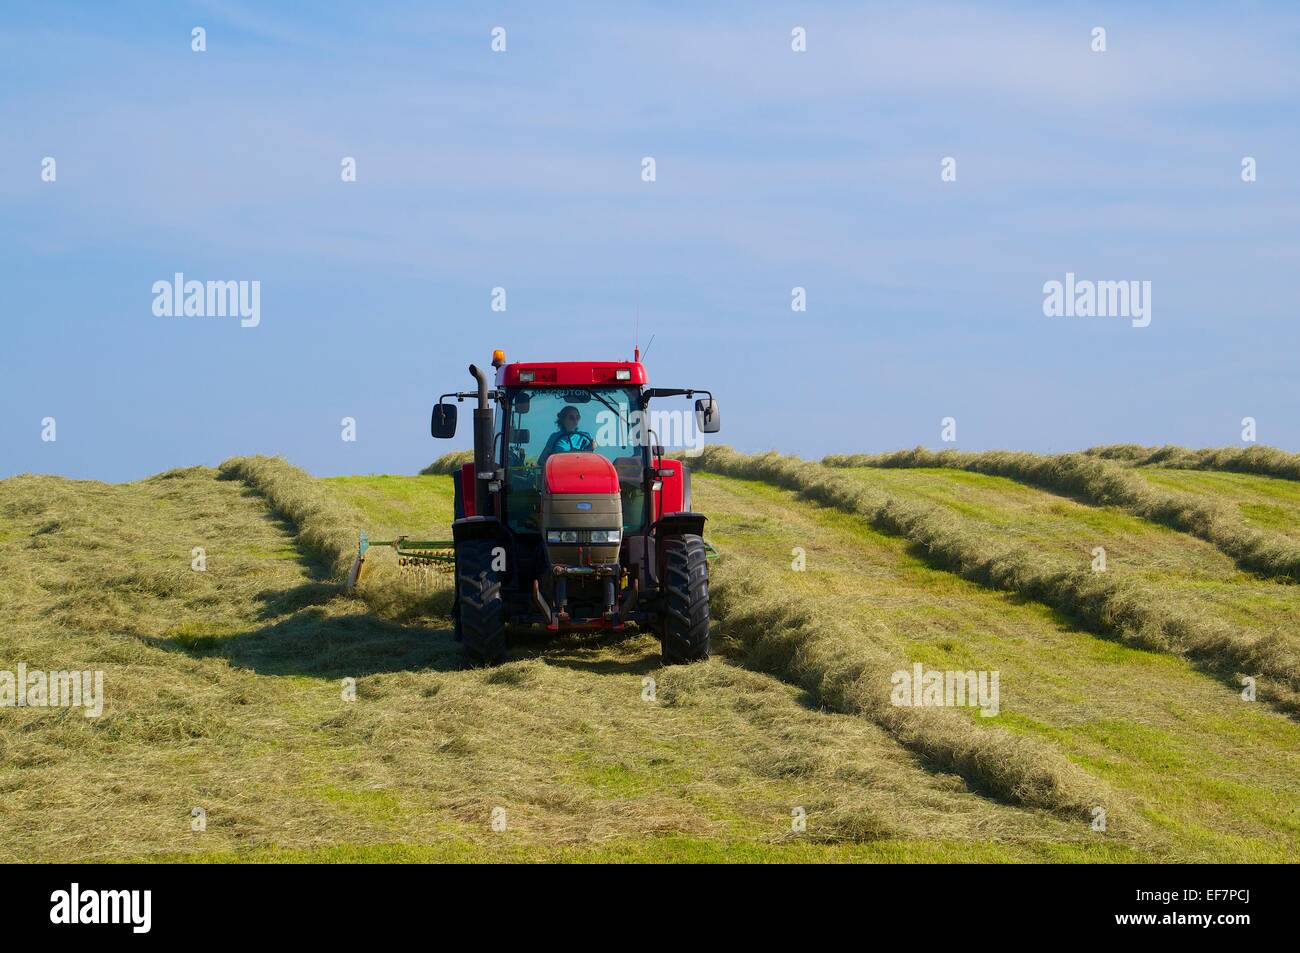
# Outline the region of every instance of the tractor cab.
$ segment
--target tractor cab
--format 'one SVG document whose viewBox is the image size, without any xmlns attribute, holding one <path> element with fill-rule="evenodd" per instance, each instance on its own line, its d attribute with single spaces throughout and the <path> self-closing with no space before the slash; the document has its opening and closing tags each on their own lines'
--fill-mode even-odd
<svg viewBox="0 0 1300 953">
<path fill-rule="evenodd" d="M 505 385 L 501 389 L 495 440 L 506 450 L 501 463 L 507 474 L 504 501 L 506 519 L 513 532 L 540 532 L 543 528 L 538 523 L 540 494 L 545 487 L 544 471 L 548 463 L 576 453 L 592 453 L 607 461 L 619 475 L 622 501 L 622 519 L 616 529 L 631 532 L 641 528 L 646 518 L 642 476 L 650 461 L 648 442 L 633 430 L 633 422 L 640 418 L 641 386 L 594 384 L 589 382 L 583 386 Z M 521 364 L 508 366 L 513 372 Z"/>
<path fill-rule="evenodd" d="M 690 474 L 680 460 L 667 459 L 651 421 L 683 419 L 649 414 L 649 403 L 656 398 L 704 395 L 685 419 L 702 433 L 717 433 L 721 418 L 711 392 L 696 388 L 651 389 L 638 352 L 632 361 L 506 363 L 503 351 L 493 354 L 494 386 L 489 387 L 487 374 L 471 364 L 477 390 L 445 394 L 434 409 L 431 430 L 435 438 L 455 435 L 458 403 L 473 397 L 474 459 L 454 474 L 456 509 L 453 527 L 456 585 L 454 609 L 458 635 L 472 661 L 493 664 L 504 659 L 506 625 L 539 625 L 556 632 L 578 629 L 620 629 L 631 622 L 659 629 L 665 661 L 685 662 L 708 656 L 707 548 L 702 539 L 705 517 L 691 510 Z"/>
</svg>

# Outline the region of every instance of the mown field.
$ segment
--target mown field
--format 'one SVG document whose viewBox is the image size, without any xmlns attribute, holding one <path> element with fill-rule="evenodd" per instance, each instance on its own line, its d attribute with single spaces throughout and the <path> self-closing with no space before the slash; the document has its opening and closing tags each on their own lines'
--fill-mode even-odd
<svg viewBox="0 0 1300 953">
<path fill-rule="evenodd" d="M 1277 532 L 1293 539 L 1300 539 L 1300 482 L 1267 476 L 1226 472 L 1198 471 L 1155 468 L 1137 468 L 1135 472 L 1153 485 L 1179 491 L 1200 494 L 1229 503 L 1245 523 L 1263 531 Z"/>
<path fill-rule="evenodd" d="M 713 564 L 715 658 L 699 666 L 663 668 L 652 635 L 545 637 L 518 633 L 504 667 L 464 670 L 450 629 L 443 583 L 400 573 L 388 552 L 375 551 L 358 597 L 339 586 L 358 532 L 446 536 L 451 484 L 444 475 L 312 478 L 282 462 L 253 457 L 114 486 L 31 475 L 0 481 L 0 669 L 103 669 L 106 701 L 99 719 L 66 709 L 0 708 L 0 860 L 57 860 L 1072 861 L 1293 861 L 1300 858 L 1300 728 L 1294 703 L 1297 587 L 1284 562 L 1300 498 L 1286 477 L 1163 466 L 1136 457 L 1099 460 L 1161 490 L 1186 494 L 1214 508 L 1212 524 L 1174 518 L 1133 492 L 1108 504 L 1046 486 L 1038 468 L 1023 480 L 976 471 L 982 460 L 919 467 L 875 460 L 804 461 L 735 455 L 720 448 L 698 461 L 694 496 L 722 558 Z M 918 662 L 931 669 L 999 671 L 999 714 L 892 707 L 888 675 Z M 1258 699 L 1241 697 L 1245 676 L 1259 678 Z M 1106 548 L 1106 572 L 1093 572 L 1094 547 Z M 193 808 L 206 811 L 206 830 L 192 831 Z M 194 547 L 205 550 L 205 570 L 192 569 Z"/>
</svg>

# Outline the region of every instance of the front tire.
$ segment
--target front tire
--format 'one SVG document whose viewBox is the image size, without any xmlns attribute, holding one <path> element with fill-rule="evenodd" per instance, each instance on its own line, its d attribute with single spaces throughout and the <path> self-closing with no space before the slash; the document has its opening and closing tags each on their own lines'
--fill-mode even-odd
<svg viewBox="0 0 1300 953">
<path fill-rule="evenodd" d="M 708 659 L 710 653 L 709 616 L 709 601 L 706 552 L 702 538 L 696 535 L 686 534 L 662 539 L 664 608 L 661 626 L 662 657 L 664 664 L 684 664 Z"/>
<path fill-rule="evenodd" d="M 456 627 L 467 661 L 474 666 L 494 666 L 506 661 L 505 609 L 501 591 L 500 573 L 493 568 L 495 543 L 491 540 L 464 540 L 455 546 L 457 586 Z"/>
</svg>

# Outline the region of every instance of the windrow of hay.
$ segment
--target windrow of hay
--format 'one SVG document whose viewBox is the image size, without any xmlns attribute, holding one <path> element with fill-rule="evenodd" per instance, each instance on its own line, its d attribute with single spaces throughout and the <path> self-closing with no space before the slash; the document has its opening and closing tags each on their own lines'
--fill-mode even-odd
<svg viewBox="0 0 1300 953">
<path fill-rule="evenodd" d="M 1286 710 L 1300 714 L 1300 661 L 1277 634 L 1253 634 L 1171 604 L 1167 595 L 1124 580 L 1054 563 L 1047 555 L 1020 547 L 1002 549 L 949 510 L 935 506 L 911 504 L 845 478 L 817 464 L 772 452 L 750 456 L 716 445 L 691 462 L 694 468 L 737 478 L 763 481 L 798 493 L 803 498 L 859 516 L 881 531 L 901 536 L 920 547 L 932 562 L 982 585 L 1027 596 L 1074 617 L 1090 629 L 1114 635 L 1140 648 L 1179 654 L 1220 675 L 1256 675 L 1260 694 Z"/>
<path fill-rule="evenodd" d="M 1116 505 L 1142 518 L 1178 529 L 1206 540 L 1247 569 L 1269 576 L 1300 580 L 1300 544 L 1279 534 L 1257 530 L 1223 507 L 1191 494 L 1164 490 L 1151 485 L 1130 470 L 1098 456 L 1081 453 L 1043 455 L 1010 451 L 962 452 L 953 450 L 933 451 L 919 448 L 883 454 L 836 455 L 827 457 L 822 463 L 830 467 L 923 468 L 950 468 L 1004 477 L 1051 491 L 1075 496 L 1095 505 Z"/>
<path fill-rule="evenodd" d="M 1136 444 L 1120 444 L 1094 447 L 1083 452 L 1088 455 L 1102 459 L 1122 461 L 1137 466 L 1155 466 L 1176 469 L 1220 470 L 1300 481 L 1300 454 L 1286 452 L 1277 448 L 1258 445 L 1193 450 L 1171 445 L 1149 447 Z"/>
<path fill-rule="evenodd" d="M 449 475 L 460 470 L 464 465 L 473 461 L 473 451 L 469 449 L 448 452 L 439 457 L 432 463 L 420 471 L 420 476 L 437 475 Z"/>
<path fill-rule="evenodd" d="M 327 566 L 337 582 L 345 578 L 356 550 L 358 531 L 361 527 L 361 514 L 330 497 L 308 473 L 280 458 L 260 455 L 232 458 L 220 464 L 218 472 L 221 478 L 240 480 L 264 497 L 275 514 L 294 525 L 299 546 L 307 555 Z"/>
<path fill-rule="evenodd" d="M 1035 741 L 1001 729 L 983 728 L 963 715 L 945 709 L 896 707 L 890 703 L 891 675 L 907 665 L 883 647 L 866 641 L 847 623 L 806 600 L 793 602 L 774 579 L 766 579 L 760 566 L 736 556 L 715 576 L 714 599 L 727 636 L 743 646 L 748 662 L 755 668 L 776 674 L 814 694 L 822 705 L 837 712 L 865 716 L 935 767 L 961 775 L 976 789 L 1014 803 L 1087 818 L 1094 806 L 1116 801 L 1099 783 L 1057 753 Z M 266 497 L 273 510 L 296 525 L 302 547 L 340 573 L 346 572 L 354 537 L 346 527 L 357 525 L 359 515 L 329 497 L 310 475 L 278 458 L 253 457 L 232 459 L 221 466 L 222 475 L 243 480 Z"/>
<path fill-rule="evenodd" d="M 0 861 L 283 860 L 282 850 L 323 859 L 562 860 L 700 861 L 1169 859 L 1174 845 L 1164 838 L 1099 837 L 1076 819 L 973 797 L 956 776 L 931 771 L 867 719 L 812 711 L 797 687 L 724 660 L 660 670 L 655 637 L 643 632 L 619 636 L 521 639 L 503 668 L 464 670 L 445 617 L 430 626 L 388 625 L 317 578 L 318 561 L 306 566 L 288 524 L 240 480 L 219 480 L 205 467 L 118 485 L 31 476 L 0 480 L 0 660 L 0 669 L 104 671 L 104 712 L 96 719 L 69 710 L 0 709 Z M 445 522 L 449 503 L 443 479 L 411 476 L 389 485 L 394 501 L 438 483 L 440 512 L 426 526 Z M 509 811 L 509 831 L 492 832 L 489 813 L 498 805 Z M 205 833 L 189 830 L 195 805 L 208 812 Z M 790 830 L 794 805 L 806 808 L 807 831 Z M 642 677 L 657 677 L 657 702 L 644 700 Z M 207 569 L 191 568 L 195 544 L 206 548 Z M 341 693 L 342 678 L 355 678 L 355 701 Z M 311 485 L 335 494 L 338 484 L 316 479 Z"/>
<path fill-rule="evenodd" d="M 365 527 L 365 517 L 355 508 L 339 501 L 308 473 L 280 458 L 258 455 L 232 458 L 219 465 L 219 478 L 239 480 L 265 498 L 272 512 L 293 524 L 298 546 L 311 558 L 324 566 L 331 581 L 341 585 L 346 578 L 357 549 L 359 531 Z M 370 608 L 387 619 L 408 620 L 445 607 L 434 606 L 433 600 L 446 601 L 446 593 L 426 594 L 413 582 L 403 577 L 390 562 L 367 556 L 364 584 L 357 591 Z"/>
<path fill-rule="evenodd" d="M 896 706 L 891 701 L 892 675 L 909 667 L 890 645 L 885 645 L 818 602 L 785 592 L 776 571 L 754 560 L 730 554 L 711 572 L 711 610 L 720 623 L 720 635 L 741 647 L 746 665 L 797 684 L 828 710 L 867 717 L 934 768 L 961 775 L 973 789 L 1020 805 L 1086 818 L 1095 806 L 1116 804 L 1116 795 L 1059 753 L 1037 741 L 1000 728 L 985 727 L 949 708 Z"/>
</svg>

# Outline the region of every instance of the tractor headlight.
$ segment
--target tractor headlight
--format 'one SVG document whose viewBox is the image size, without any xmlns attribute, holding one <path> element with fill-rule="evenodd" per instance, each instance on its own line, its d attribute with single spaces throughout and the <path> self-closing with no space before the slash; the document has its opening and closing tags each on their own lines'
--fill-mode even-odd
<svg viewBox="0 0 1300 953">
<path fill-rule="evenodd" d="M 553 529 L 546 531 L 546 543 L 551 544 L 576 544 L 580 542 L 596 544 L 616 544 L 621 542 L 621 530 L 598 530 L 586 531 Z"/>
</svg>

